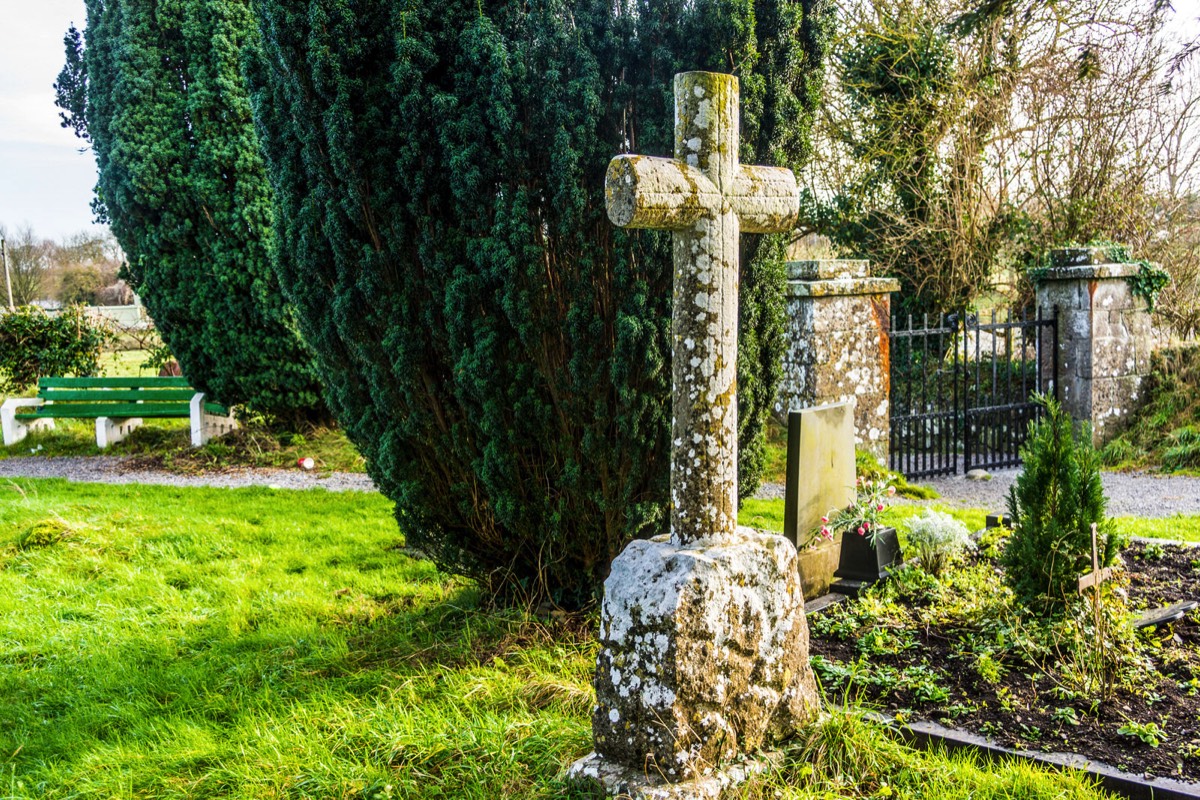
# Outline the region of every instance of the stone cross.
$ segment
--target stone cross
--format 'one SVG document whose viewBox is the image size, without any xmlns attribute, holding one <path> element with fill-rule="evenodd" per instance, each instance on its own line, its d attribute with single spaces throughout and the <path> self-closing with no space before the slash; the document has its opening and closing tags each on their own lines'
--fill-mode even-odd
<svg viewBox="0 0 1200 800">
<path fill-rule="evenodd" d="M 665 229 L 674 232 L 673 409 L 671 480 L 671 535 L 634 540 L 613 561 L 602 602 L 592 724 L 596 751 L 575 763 L 568 774 L 579 780 L 601 783 L 607 794 L 641 800 L 715 800 L 745 778 L 751 762 L 739 760 L 785 737 L 819 713 L 819 697 L 808 657 L 808 633 L 795 546 L 782 536 L 737 527 L 737 416 L 736 393 L 739 231 L 762 233 L 789 230 L 799 205 L 795 178 L 789 170 L 738 165 L 738 85 L 733 76 L 696 72 L 675 76 L 675 160 L 622 155 L 611 162 L 605 182 L 610 219 L 620 226 Z"/>
<path fill-rule="evenodd" d="M 671 467 L 671 532 L 676 543 L 728 539 L 736 532 L 737 492 L 737 406 L 736 389 L 739 253 L 739 233 L 779 233 L 791 230 L 798 212 L 799 194 L 794 174 L 788 169 L 739 165 L 739 90 L 736 76 L 702 71 L 675 75 L 675 159 L 625 155 L 612 159 L 606 177 L 606 195 L 609 218 L 620 227 L 672 230 L 673 234 L 674 272 L 672 337 L 673 351 L 673 410 Z"/>
</svg>

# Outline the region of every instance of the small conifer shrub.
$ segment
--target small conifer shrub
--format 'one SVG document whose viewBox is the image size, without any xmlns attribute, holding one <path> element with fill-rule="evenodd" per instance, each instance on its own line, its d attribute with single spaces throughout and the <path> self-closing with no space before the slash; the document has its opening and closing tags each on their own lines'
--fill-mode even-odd
<svg viewBox="0 0 1200 800">
<path fill-rule="evenodd" d="M 1105 514 L 1107 503 L 1100 476 L 1100 460 L 1086 432 L 1077 436 L 1072 420 L 1056 401 L 1044 400 L 1045 418 L 1031 424 L 1030 435 L 1022 451 L 1023 469 L 1009 493 L 1008 508 L 1013 521 L 1013 533 L 1000 559 L 1018 605 L 1041 616 L 1059 616 L 1077 596 L 1078 578 L 1092 570 L 1091 524 L 1099 525 L 1098 553 L 1101 566 L 1112 566 L 1122 544 Z"/>
</svg>

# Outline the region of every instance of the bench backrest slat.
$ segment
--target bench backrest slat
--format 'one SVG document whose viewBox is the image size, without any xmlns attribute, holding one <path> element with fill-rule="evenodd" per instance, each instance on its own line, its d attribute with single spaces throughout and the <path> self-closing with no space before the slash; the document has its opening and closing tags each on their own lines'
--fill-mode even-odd
<svg viewBox="0 0 1200 800">
<path fill-rule="evenodd" d="M 39 379 L 39 389 L 48 388 L 71 388 L 76 389 L 99 388 L 189 388 L 189 382 L 187 378 L 181 377 L 71 377 L 67 378 L 57 377 L 46 377 Z"/>
<path fill-rule="evenodd" d="M 191 404 L 182 402 L 165 403 L 102 403 L 96 404 L 78 403 L 54 404 L 17 409 L 16 417 L 61 418 L 80 418 L 99 417 L 124 418 L 147 417 L 188 417 Z"/>
<path fill-rule="evenodd" d="M 55 402 L 73 402 L 84 401 L 99 402 L 136 401 L 151 402 L 174 401 L 190 401 L 195 394 L 194 390 L 189 388 L 177 389 L 173 388 L 159 389 L 45 389 L 39 393 L 42 399 Z"/>
</svg>

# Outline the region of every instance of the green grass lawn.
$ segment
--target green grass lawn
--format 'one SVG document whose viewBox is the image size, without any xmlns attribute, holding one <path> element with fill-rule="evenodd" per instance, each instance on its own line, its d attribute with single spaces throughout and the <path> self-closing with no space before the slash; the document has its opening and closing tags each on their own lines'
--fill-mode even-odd
<svg viewBox="0 0 1200 800">
<path fill-rule="evenodd" d="M 19 480 L 0 484 L 0 798 L 562 798 L 577 797 L 556 781 L 561 769 L 590 748 L 591 677 L 595 660 L 594 618 L 571 618 L 551 624 L 518 613 L 485 611 L 474 588 L 407 554 L 386 500 L 376 494 L 89 485 L 53 480 Z M 854 714 L 836 713 L 792 744 L 784 769 L 756 786 L 757 796 L 801 800 L 824 798 L 1094 798 L 1078 779 L 1015 766 L 985 768 L 967 759 L 915 752 Z"/>
<path fill-rule="evenodd" d="M 150 377 L 158 374 L 157 369 L 152 369 L 142 366 L 150 356 L 150 351 L 140 350 L 127 350 L 107 353 L 102 355 L 100 375 L 114 377 Z"/>
<path fill-rule="evenodd" d="M 1118 517 L 1114 519 L 1117 530 L 1127 535 L 1181 541 L 1200 542 L 1200 515 L 1177 515 L 1165 518 L 1150 518 Z M 766 530 L 782 532 L 784 508 L 782 499 L 767 500 L 750 498 L 744 501 L 739 517 L 739 523 Z M 953 508 L 934 502 L 926 506 L 947 513 L 963 522 L 972 531 L 984 528 L 986 515 L 993 512 L 982 509 L 969 509 Z M 920 513 L 925 506 L 912 504 L 890 506 L 883 517 L 887 524 L 897 527 L 903 535 L 904 521 Z"/>
</svg>

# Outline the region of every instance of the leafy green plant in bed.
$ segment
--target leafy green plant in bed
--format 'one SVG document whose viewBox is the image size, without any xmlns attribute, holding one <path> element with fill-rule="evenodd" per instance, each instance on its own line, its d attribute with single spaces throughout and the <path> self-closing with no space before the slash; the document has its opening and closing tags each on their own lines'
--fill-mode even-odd
<svg viewBox="0 0 1200 800">
<path fill-rule="evenodd" d="M 1128 721 L 1117 730 L 1120 735 L 1133 738 L 1151 747 L 1158 747 L 1160 743 L 1167 739 L 1167 734 L 1157 723 L 1151 722 L 1144 723 L 1132 721 Z"/>
</svg>

